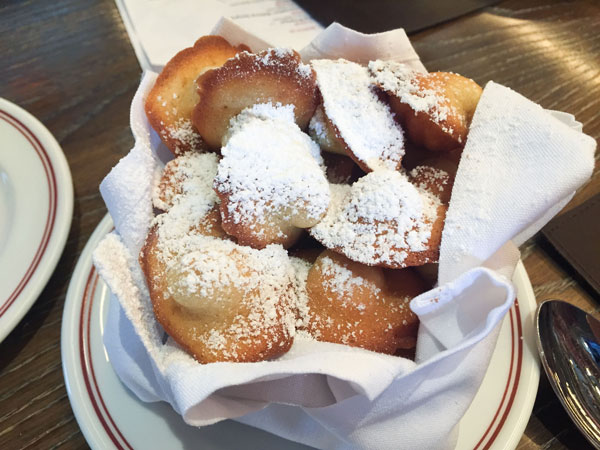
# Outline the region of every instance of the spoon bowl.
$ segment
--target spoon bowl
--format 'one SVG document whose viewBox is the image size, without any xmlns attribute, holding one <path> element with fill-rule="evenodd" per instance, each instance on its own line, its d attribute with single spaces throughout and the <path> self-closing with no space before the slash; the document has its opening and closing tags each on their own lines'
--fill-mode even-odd
<svg viewBox="0 0 600 450">
<path fill-rule="evenodd" d="M 595 447 L 600 449 L 600 322 L 579 308 L 560 300 L 550 300 L 541 304 L 538 308 L 536 324 L 538 349 L 543 367 L 556 394 L 569 415 L 580 430 Z"/>
</svg>

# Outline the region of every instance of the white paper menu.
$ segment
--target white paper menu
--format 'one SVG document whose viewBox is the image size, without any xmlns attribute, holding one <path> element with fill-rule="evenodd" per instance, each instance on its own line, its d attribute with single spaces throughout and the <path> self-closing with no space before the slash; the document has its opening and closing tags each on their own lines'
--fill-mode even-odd
<svg viewBox="0 0 600 450">
<path fill-rule="evenodd" d="M 143 70 L 159 71 L 173 55 L 182 49 L 190 46 L 201 36 L 209 33 L 222 16 L 235 20 L 238 24 L 265 41 L 282 46 L 300 49 L 310 42 L 322 27 L 291 0 L 115 0 L 138 59 Z"/>
</svg>

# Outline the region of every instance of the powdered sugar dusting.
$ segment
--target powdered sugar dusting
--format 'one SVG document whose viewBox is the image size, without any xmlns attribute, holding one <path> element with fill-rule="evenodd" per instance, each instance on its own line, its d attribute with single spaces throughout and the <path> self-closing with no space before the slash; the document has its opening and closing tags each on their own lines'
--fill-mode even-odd
<svg viewBox="0 0 600 450">
<path fill-rule="evenodd" d="M 202 144 L 202 139 L 200 135 L 193 126 L 190 120 L 181 118 L 180 117 L 175 124 L 165 129 L 160 133 L 165 137 L 169 137 L 177 141 L 175 150 L 176 154 L 183 153 L 183 149 L 192 149 L 201 148 Z"/>
<path fill-rule="evenodd" d="M 295 118 L 294 113 L 295 105 L 291 104 L 284 105 L 279 102 L 275 103 L 269 102 L 256 104 L 244 110 L 236 116 L 231 119 L 229 128 L 223 139 L 222 145 L 225 146 L 232 135 L 240 131 L 245 124 L 250 121 L 257 118 L 268 122 L 270 120 L 277 120 L 290 123 L 295 123 Z M 314 155 L 318 160 L 319 154 L 318 152 Z"/>
<path fill-rule="evenodd" d="M 397 169 L 404 154 L 404 138 L 402 130 L 395 121 L 393 114 L 387 105 L 380 100 L 373 88 L 366 68 L 350 61 L 340 60 L 313 60 L 311 63 L 317 75 L 317 83 L 323 98 L 323 104 L 326 115 L 336 128 L 354 156 L 371 170 L 382 168 Z"/>
<path fill-rule="evenodd" d="M 199 154 L 189 153 L 169 162 L 166 169 L 172 175 L 167 179 L 163 178 L 157 189 L 159 194 L 155 194 L 155 205 L 169 212 L 155 217 L 152 224 L 158 226 L 158 235 L 165 234 L 172 240 L 184 239 L 198 224 L 202 223 L 207 214 L 218 202 L 218 198 L 212 188 L 212 182 L 217 170 L 217 157 L 213 154 Z M 160 195 L 161 190 L 164 194 Z"/>
<path fill-rule="evenodd" d="M 195 210 L 208 209 L 218 202 L 218 198 L 212 187 L 213 180 L 216 174 L 218 161 L 217 155 L 211 153 L 201 154 L 194 152 L 188 152 L 167 163 L 162 178 L 155 188 L 153 194 L 153 203 L 155 207 L 165 211 L 169 210 L 174 204 L 189 200 L 190 196 L 195 204 Z"/>
<path fill-rule="evenodd" d="M 309 123 L 308 132 L 312 139 L 316 141 L 323 150 L 348 156 L 340 142 L 336 140 L 334 135 L 326 121 L 327 119 L 321 105 L 315 111 L 315 112 Z"/>
<path fill-rule="evenodd" d="M 181 228 L 174 221 L 162 220 L 158 230 L 157 255 L 164 267 L 164 273 L 159 275 L 167 280 L 167 296 L 185 308 L 201 316 L 212 317 L 209 328 L 199 327 L 194 338 L 203 342 L 211 353 L 223 355 L 228 359 L 242 358 L 244 349 L 259 337 L 263 337 L 274 329 L 281 329 L 281 342 L 278 333 L 271 333 L 272 345 L 277 345 L 294 336 L 295 326 L 294 293 L 295 273 L 286 252 L 281 246 L 271 245 L 261 250 L 241 246 L 231 241 L 189 232 L 181 235 Z M 222 310 L 231 318 L 225 320 L 217 319 L 223 315 Z M 169 217 L 171 212 L 162 215 Z"/>
<path fill-rule="evenodd" d="M 295 279 L 294 288 L 296 295 L 296 329 L 305 329 L 308 325 L 310 320 L 311 314 L 308 295 L 306 289 L 306 283 L 311 264 L 301 258 L 293 257 L 289 257 L 295 272 Z"/>
<path fill-rule="evenodd" d="M 438 182 L 444 185 L 448 185 L 449 175 L 446 171 L 441 169 L 429 166 L 418 166 L 410 171 L 410 176 L 414 178 L 420 177 L 424 177 L 429 180 L 434 182 Z M 425 186 L 417 186 L 423 188 Z"/>
<path fill-rule="evenodd" d="M 228 195 L 228 212 L 234 223 L 266 224 L 274 217 L 290 221 L 295 225 L 301 227 L 311 226 L 323 216 L 329 204 L 329 188 L 322 167 L 323 163 L 318 146 L 290 119 L 289 109 L 270 105 L 261 105 L 259 114 L 254 114 L 250 111 L 243 112 L 234 122 L 235 131 L 222 149 L 223 158 L 219 164 L 214 186 L 222 194 Z M 270 114 L 263 114 L 268 107 L 272 110 Z"/>
<path fill-rule="evenodd" d="M 436 123 L 441 124 L 451 115 L 457 115 L 454 107 L 450 105 L 447 99 L 443 94 L 443 87 L 438 80 L 428 79 L 425 83 L 423 82 L 425 75 L 412 69 L 404 64 L 392 61 L 383 61 L 377 60 L 369 62 L 368 68 L 374 83 L 387 92 L 396 96 L 403 103 L 407 105 L 415 112 L 425 112 Z M 448 129 L 443 130 L 447 132 L 452 132 Z"/>
<path fill-rule="evenodd" d="M 421 190 L 425 190 L 438 197 L 443 201 L 449 200 L 451 187 L 450 176 L 447 172 L 441 169 L 429 166 L 418 166 L 409 172 L 413 183 Z"/>
<path fill-rule="evenodd" d="M 328 257 L 324 257 L 320 259 L 320 268 L 322 273 L 326 278 L 323 284 L 328 290 L 344 299 L 349 298 L 354 292 L 355 288 L 368 285 L 369 284 L 370 289 L 376 296 L 380 289 L 360 276 L 353 274 L 352 271 Z M 342 301 L 342 303 L 345 307 L 346 302 Z"/>
<path fill-rule="evenodd" d="M 293 70 L 303 79 L 309 80 L 312 76 L 312 70 L 310 66 L 299 61 L 296 63 L 296 54 L 293 50 L 286 48 L 270 48 L 258 54 L 253 54 L 246 51 L 240 52 L 234 57 L 229 60 L 234 65 L 236 61 L 245 60 L 253 60 L 254 70 L 260 70 L 261 67 L 271 67 L 278 71 L 285 72 L 289 72 L 292 61 L 294 65 Z"/>
<path fill-rule="evenodd" d="M 331 138 L 327 132 L 327 127 L 325 121 L 326 119 L 323 112 L 322 108 L 318 107 L 315 112 L 309 123 L 309 134 L 321 147 L 326 148 L 332 147 L 334 144 Z"/>
<path fill-rule="evenodd" d="M 321 222 L 311 229 L 311 234 L 328 248 L 338 249 L 349 258 L 355 261 L 371 265 L 383 263 L 393 265 L 402 264 L 409 252 L 425 251 L 431 234 L 432 224 L 435 220 L 440 202 L 436 197 L 426 192 L 420 191 L 410 183 L 404 175 L 396 171 L 382 170 L 369 173 L 351 186 L 331 185 L 332 201 L 328 212 Z"/>
</svg>

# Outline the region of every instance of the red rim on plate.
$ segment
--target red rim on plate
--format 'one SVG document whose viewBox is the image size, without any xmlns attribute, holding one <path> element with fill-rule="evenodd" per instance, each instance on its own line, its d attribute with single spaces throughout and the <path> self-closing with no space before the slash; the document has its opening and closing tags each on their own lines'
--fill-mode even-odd
<svg viewBox="0 0 600 450">
<path fill-rule="evenodd" d="M 58 192 L 56 178 L 54 169 L 47 151 L 38 138 L 27 126 L 8 112 L 0 110 L 0 118 L 14 128 L 22 135 L 23 135 L 34 149 L 43 166 L 48 185 L 49 206 L 45 225 L 41 240 L 33 257 L 26 271 L 13 291 L 0 305 L 0 318 L 5 314 L 27 285 L 38 267 L 47 247 L 54 229 L 55 224 L 58 196 Z"/>
<path fill-rule="evenodd" d="M 91 325 L 92 309 L 99 278 L 97 271 L 91 266 L 80 303 L 78 331 L 79 365 L 89 400 L 106 434 L 118 449 L 133 449 L 132 445 L 128 442 L 107 408 L 102 392 L 95 375 L 93 359 L 91 355 Z M 497 438 L 504 425 L 513 404 L 519 384 L 523 359 L 523 328 L 518 301 L 515 302 L 508 315 L 510 320 L 511 338 L 510 366 L 502 397 L 496 408 L 493 418 L 473 450 L 482 450 L 489 449 Z"/>
</svg>

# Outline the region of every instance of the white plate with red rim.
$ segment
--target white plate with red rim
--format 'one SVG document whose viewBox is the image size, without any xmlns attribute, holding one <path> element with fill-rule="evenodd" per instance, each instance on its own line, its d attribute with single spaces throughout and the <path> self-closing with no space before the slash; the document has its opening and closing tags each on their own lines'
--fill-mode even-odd
<svg viewBox="0 0 600 450">
<path fill-rule="evenodd" d="M 68 290 L 63 316 L 61 342 L 63 369 L 69 396 L 77 421 L 89 445 L 95 449 L 117 448 L 122 449 L 181 448 L 226 449 L 239 447 L 241 443 L 248 448 L 298 449 L 306 447 L 230 420 L 209 427 L 197 428 L 186 425 L 178 414 L 166 403 L 143 403 L 122 384 L 113 370 L 103 344 L 102 338 L 111 292 L 100 278 L 91 261 L 92 252 L 99 242 L 113 227 L 110 217 L 106 216 L 94 231 L 77 264 Z M 540 370 L 533 333 L 533 320 L 536 304 L 531 285 L 523 265 L 519 263 L 513 280 L 516 286 L 519 301 L 512 307 L 503 323 L 496 348 L 482 385 L 473 403 L 461 421 L 458 430 L 457 450 L 514 449 L 520 440 L 532 410 L 538 386 Z"/>
<path fill-rule="evenodd" d="M 0 207 L 0 342 L 11 332 L 37 299 L 54 270 L 64 248 L 71 224 L 73 205 L 73 191 L 71 175 L 66 159 L 59 144 L 41 122 L 23 109 L 0 97 Z"/>
</svg>

